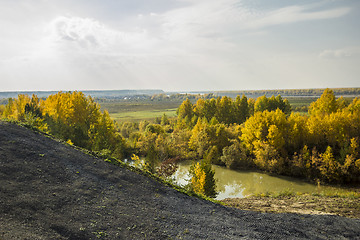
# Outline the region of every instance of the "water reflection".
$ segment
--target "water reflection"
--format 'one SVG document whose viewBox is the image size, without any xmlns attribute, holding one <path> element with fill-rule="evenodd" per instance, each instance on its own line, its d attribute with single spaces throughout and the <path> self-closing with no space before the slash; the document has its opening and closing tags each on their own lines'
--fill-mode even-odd
<svg viewBox="0 0 360 240">
<path fill-rule="evenodd" d="M 300 180 L 288 177 L 282 177 L 272 176 L 262 173 L 250 171 L 236 171 L 214 165 L 213 168 L 215 171 L 215 177 L 217 180 L 217 187 L 218 195 L 216 199 L 220 200 L 226 198 L 234 198 L 238 197 L 241 198 L 255 193 L 278 192 L 289 189 L 295 192 L 310 193 L 317 192 L 317 186 Z M 188 174 L 191 162 L 180 163 L 177 173 L 174 174 L 175 180 L 179 185 L 187 185 L 189 177 Z"/>
</svg>

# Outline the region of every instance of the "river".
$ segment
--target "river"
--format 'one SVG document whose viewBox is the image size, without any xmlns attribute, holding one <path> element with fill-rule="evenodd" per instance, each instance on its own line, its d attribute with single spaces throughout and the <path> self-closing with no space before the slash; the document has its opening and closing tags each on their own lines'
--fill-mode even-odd
<svg viewBox="0 0 360 240">
<path fill-rule="evenodd" d="M 267 174 L 254 171 L 245 171 L 231 170 L 221 166 L 213 165 L 213 169 L 215 170 L 215 177 L 217 180 L 217 188 L 218 194 L 216 198 L 218 201 L 227 198 L 242 198 L 252 194 L 271 192 L 278 192 L 286 190 L 290 190 L 294 192 L 309 193 L 315 193 L 319 191 L 319 189 L 316 185 L 305 182 L 295 178 L 279 176 L 272 176 Z M 189 179 L 188 172 L 192 162 L 183 162 L 179 164 L 177 172 L 173 175 L 176 183 L 183 186 L 187 184 Z M 326 186 L 321 186 L 321 190 L 325 190 Z"/>
</svg>

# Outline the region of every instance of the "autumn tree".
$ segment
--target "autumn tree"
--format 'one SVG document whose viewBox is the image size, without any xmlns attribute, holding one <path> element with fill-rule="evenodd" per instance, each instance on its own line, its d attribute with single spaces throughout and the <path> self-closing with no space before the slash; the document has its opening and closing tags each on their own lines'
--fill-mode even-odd
<svg viewBox="0 0 360 240">
<path fill-rule="evenodd" d="M 9 98 L 8 103 L 5 108 L 3 114 L 4 117 L 10 119 L 12 119 L 20 121 L 24 121 L 26 113 L 25 112 L 25 106 L 31 102 L 31 98 L 27 95 L 21 94 L 19 94 L 17 99 L 15 99 Z"/>
<path fill-rule="evenodd" d="M 216 108 L 216 112 L 215 116 L 218 121 L 222 123 L 229 124 L 234 122 L 234 115 L 233 106 L 231 98 L 230 98 L 226 96 L 221 97 L 223 98 L 218 98 L 217 101 Z"/>
<path fill-rule="evenodd" d="M 238 124 L 240 124 L 246 121 L 246 119 L 250 116 L 250 112 L 249 108 L 248 101 L 247 97 L 244 94 L 240 99 L 240 96 L 237 96 L 235 101 L 234 104 L 234 121 Z"/>
<path fill-rule="evenodd" d="M 225 164 L 227 168 L 235 169 L 244 168 L 244 169 L 248 168 L 253 165 L 253 162 L 248 158 L 245 147 L 238 141 L 234 140 L 231 145 L 223 148 L 222 156 L 221 157 L 221 161 Z"/>
<path fill-rule="evenodd" d="M 209 148 L 210 146 L 210 142 L 211 140 L 207 130 L 208 126 L 208 122 L 205 118 L 203 119 L 199 118 L 196 125 L 194 127 L 191 132 L 191 136 L 189 140 L 189 148 L 195 150 L 200 158 L 204 155 Z"/>
<path fill-rule="evenodd" d="M 165 113 L 164 113 L 161 118 L 160 124 L 163 125 L 169 125 L 170 123 L 169 119 Z"/>
<path fill-rule="evenodd" d="M 288 155 L 287 149 L 288 141 L 287 135 L 289 131 L 289 126 L 286 115 L 281 110 L 277 109 L 276 111 L 268 112 L 270 111 L 258 112 L 256 113 L 245 122 L 242 129 L 242 134 L 240 138 L 250 152 L 254 157 L 254 163 L 262 169 L 272 171 L 282 171 L 285 159 L 287 159 Z"/>
<path fill-rule="evenodd" d="M 360 97 L 357 97 L 356 99 L 355 97 L 348 107 L 348 111 L 352 113 L 355 113 L 360 114 Z"/>
<path fill-rule="evenodd" d="M 335 96 L 332 90 L 330 89 L 326 89 L 318 100 L 312 103 L 309 108 L 309 114 L 312 115 L 320 115 L 329 114 L 337 111 L 337 104 Z"/>
<path fill-rule="evenodd" d="M 197 123 L 191 132 L 191 136 L 189 140 L 189 147 L 197 152 L 199 158 L 202 158 L 206 156 L 213 146 L 216 146 L 217 151 L 216 155 L 220 155 L 224 147 L 230 145 L 230 134 L 228 130 L 224 124 L 214 124 L 208 123 L 206 119 L 199 119 Z"/>
<path fill-rule="evenodd" d="M 282 99 L 282 98 L 279 94 L 277 97 L 271 96 L 273 97 L 267 98 L 264 94 L 264 96 L 257 98 L 257 99 L 254 105 L 254 111 L 257 112 L 261 112 L 266 110 L 269 111 L 274 111 L 278 109 L 287 114 L 290 114 L 291 110 L 291 107 L 287 99 Z"/>
<path fill-rule="evenodd" d="M 254 107 L 254 111 L 257 112 L 262 112 L 266 110 L 268 110 L 269 106 L 269 99 L 264 95 L 265 96 L 258 97 L 255 103 Z"/>
<path fill-rule="evenodd" d="M 215 171 L 213 170 L 210 162 L 204 160 L 200 162 L 196 162 L 192 165 L 190 169 L 191 180 L 191 187 L 193 191 L 199 194 L 214 198 L 217 194 L 216 189 L 216 181 L 214 177 L 215 173 Z"/>
<path fill-rule="evenodd" d="M 359 138 L 352 138 L 351 141 L 350 145 L 346 154 L 346 156 L 344 162 L 342 166 L 342 174 L 343 172 L 345 182 L 360 182 L 360 151 Z"/>
<path fill-rule="evenodd" d="M 199 118 L 203 118 L 205 117 L 206 119 L 207 115 L 207 110 L 208 110 L 206 106 L 208 105 L 207 101 L 203 100 L 205 99 L 199 98 L 196 103 L 194 107 L 194 112 Z"/>
<path fill-rule="evenodd" d="M 5 110 L 5 105 L 0 105 L 0 120 L 2 118 L 4 110 Z"/>
<path fill-rule="evenodd" d="M 335 158 L 333 154 L 332 149 L 329 145 L 326 150 L 321 156 L 321 162 L 319 166 L 318 166 L 322 178 L 330 182 L 335 182 L 340 180 L 340 169 L 341 171 L 340 165 Z"/>
<path fill-rule="evenodd" d="M 24 122 L 45 132 L 49 131 L 48 130 L 48 126 L 42 117 L 42 112 L 40 108 L 40 101 L 36 95 L 32 95 L 31 99 L 28 95 L 19 94 L 17 99 L 9 98 L 6 106 L 4 106 L 3 112 L 3 116 L 6 118 Z"/>
<path fill-rule="evenodd" d="M 193 109 L 193 105 L 188 98 L 179 106 L 179 107 L 176 112 L 178 117 L 177 118 L 177 124 L 179 128 L 190 128 L 193 126 L 192 123 L 193 118 L 194 114 Z"/>
<path fill-rule="evenodd" d="M 308 121 L 308 117 L 298 114 L 292 113 L 288 118 L 289 129 L 287 134 L 288 150 L 290 152 L 295 152 L 299 153 L 299 152 L 304 146 L 305 145 L 310 143 L 308 141 L 309 137 L 307 125 Z"/>
</svg>

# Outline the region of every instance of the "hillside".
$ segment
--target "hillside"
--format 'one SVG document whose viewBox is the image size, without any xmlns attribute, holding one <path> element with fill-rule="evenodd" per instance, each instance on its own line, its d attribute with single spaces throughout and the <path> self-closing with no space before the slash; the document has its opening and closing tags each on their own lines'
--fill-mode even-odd
<svg viewBox="0 0 360 240">
<path fill-rule="evenodd" d="M 45 136 L 14 124 L 0 122 L 0 239 L 147 239 L 217 239 L 266 238 L 277 239 L 281 238 L 302 239 L 360 239 L 360 219 L 350 219 L 334 216 L 328 216 L 260 213 L 229 208 L 197 198 L 190 197 L 147 177 L 105 162 Z"/>
</svg>

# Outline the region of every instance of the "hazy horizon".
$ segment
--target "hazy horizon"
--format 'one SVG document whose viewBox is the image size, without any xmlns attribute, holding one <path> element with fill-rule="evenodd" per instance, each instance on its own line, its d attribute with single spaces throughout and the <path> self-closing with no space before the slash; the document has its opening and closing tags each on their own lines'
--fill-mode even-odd
<svg viewBox="0 0 360 240">
<path fill-rule="evenodd" d="M 76 1 L 64 0 L 25 0 L 9 1 L 5 0 L 0 3 L 0 85 L 0 91 L 132 90 L 159 89 L 169 92 L 294 89 L 359 87 L 360 63 L 360 1 L 342 0 L 297 0 L 293 1 L 279 0 L 270 1 L 264 0 L 144 0 L 112 1 L 80 0 Z"/>
<path fill-rule="evenodd" d="M 186 90 L 184 91 L 180 90 L 168 91 L 161 89 L 150 89 L 152 88 L 146 89 L 91 89 L 72 89 L 64 90 L 66 89 L 52 90 L 4 90 L 6 91 L 0 90 L 0 93 L 9 93 L 13 92 L 16 93 L 20 92 L 20 93 L 24 92 L 24 93 L 28 92 L 32 93 L 33 92 L 73 92 L 77 91 L 84 92 L 105 92 L 110 91 L 108 92 L 114 91 L 112 92 L 121 91 L 133 91 L 137 92 L 146 91 L 155 91 L 167 93 L 182 93 L 186 94 L 187 93 L 194 94 L 201 93 L 224 92 L 248 92 L 277 91 L 310 90 L 314 90 L 337 89 L 359 89 L 360 87 L 347 87 L 339 88 L 336 87 L 332 88 L 290 88 L 284 89 L 280 88 L 274 89 L 239 89 L 225 90 L 221 89 L 209 90 Z"/>
</svg>

